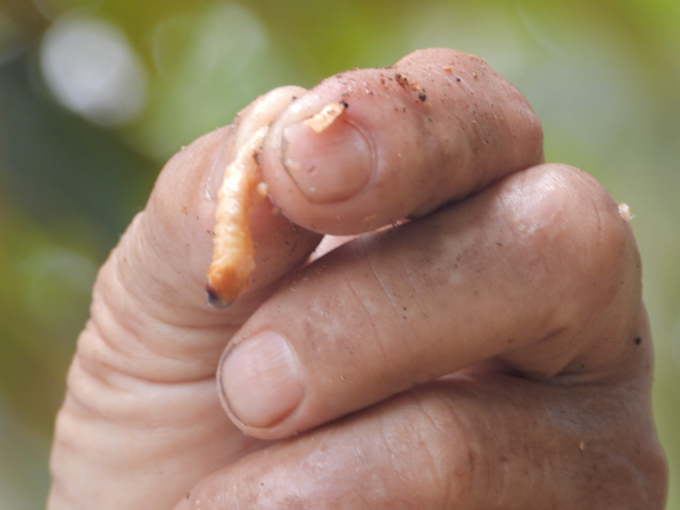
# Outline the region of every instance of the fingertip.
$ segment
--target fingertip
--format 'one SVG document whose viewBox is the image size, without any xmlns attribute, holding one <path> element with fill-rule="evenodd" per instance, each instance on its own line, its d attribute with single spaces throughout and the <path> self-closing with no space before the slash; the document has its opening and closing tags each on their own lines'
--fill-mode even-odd
<svg viewBox="0 0 680 510">
<path fill-rule="evenodd" d="M 509 174 L 537 164 L 542 160 L 542 132 L 537 117 L 522 95 L 483 61 L 473 56 L 450 50 L 434 49 L 413 53 L 391 68 L 351 70 L 326 79 L 288 107 L 272 125 L 262 155 L 262 169 L 276 203 L 287 217 L 308 229 L 328 234 L 343 235 L 364 233 L 408 217 L 425 215 L 446 203 L 463 198 Z"/>
</svg>

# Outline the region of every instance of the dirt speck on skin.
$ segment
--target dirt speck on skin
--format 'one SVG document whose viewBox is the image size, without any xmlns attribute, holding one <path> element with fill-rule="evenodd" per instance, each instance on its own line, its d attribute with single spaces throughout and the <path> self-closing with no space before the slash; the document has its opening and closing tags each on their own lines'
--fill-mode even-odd
<svg viewBox="0 0 680 510">
<path fill-rule="evenodd" d="M 621 202 L 623 203 L 618 204 L 618 210 L 621 217 L 626 221 L 630 222 L 634 217 L 634 216 L 631 211 L 629 206 L 625 203 Z"/>
<path fill-rule="evenodd" d="M 398 84 L 402 87 L 411 91 L 415 92 L 422 88 L 420 86 L 417 82 L 410 81 L 406 75 L 400 73 L 396 73 L 395 78 Z"/>
</svg>

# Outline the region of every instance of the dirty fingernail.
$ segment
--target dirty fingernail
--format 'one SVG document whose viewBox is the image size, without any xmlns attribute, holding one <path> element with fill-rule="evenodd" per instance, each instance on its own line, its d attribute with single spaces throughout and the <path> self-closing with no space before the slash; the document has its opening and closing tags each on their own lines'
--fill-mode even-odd
<svg viewBox="0 0 680 510">
<path fill-rule="evenodd" d="M 363 134 L 349 122 L 339 119 L 319 133 L 303 123 L 293 123 L 285 128 L 283 134 L 282 155 L 283 165 L 302 193 L 310 202 L 319 204 L 337 202 L 351 198 L 367 186 L 373 170 L 373 157 L 370 145 Z"/>
<path fill-rule="evenodd" d="M 221 394 L 226 407 L 245 425 L 258 428 L 270 427 L 287 417 L 302 401 L 304 390 L 298 375 L 295 357 L 288 344 L 282 336 L 270 330 L 266 330 L 239 343 L 226 356 L 220 369 Z"/>
</svg>

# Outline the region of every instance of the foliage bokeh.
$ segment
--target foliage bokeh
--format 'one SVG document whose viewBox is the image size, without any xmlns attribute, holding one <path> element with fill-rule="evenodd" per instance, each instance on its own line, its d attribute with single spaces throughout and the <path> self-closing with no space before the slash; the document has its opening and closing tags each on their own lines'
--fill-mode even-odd
<svg viewBox="0 0 680 510">
<path fill-rule="evenodd" d="M 654 401 L 658 429 L 669 460 L 672 478 L 667 509 L 680 509 L 680 167 L 680 4 L 675 0 L 515 0 L 384 0 L 290 1 L 260 0 L 225 1 L 153 0 L 5 0 L 0 3 L 0 510 L 41 508 L 48 485 L 47 461 L 53 418 L 63 395 L 65 375 L 77 334 L 87 317 L 90 288 L 98 268 L 133 216 L 143 205 L 163 161 L 200 134 L 230 122 L 237 111 L 259 94 L 279 85 L 294 84 L 311 87 L 321 78 L 349 68 L 388 65 L 417 47 L 448 46 L 482 56 L 525 93 L 544 123 L 547 159 L 577 165 L 597 177 L 618 201 L 627 201 L 636 217 L 633 223 L 643 257 L 645 297 L 651 318 L 657 356 Z M 46 59 L 57 35 L 76 26 L 97 27 L 131 57 L 128 71 L 133 73 L 139 105 L 123 117 L 120 109 L 70 103 L 61 95 Z"/>
</svg>

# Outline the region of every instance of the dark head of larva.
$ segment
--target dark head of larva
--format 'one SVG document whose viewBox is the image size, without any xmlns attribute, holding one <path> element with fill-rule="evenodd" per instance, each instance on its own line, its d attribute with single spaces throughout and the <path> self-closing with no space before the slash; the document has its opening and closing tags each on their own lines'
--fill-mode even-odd
<svg viewBox="0 0 680 510">
<path fill-rule="evenodd" d="M 214 308 L 221 309 L 229 307 L 233 303 L 225 303 L 220 299 L 216 290 L 212 285 L 208 284 L 206 285 L 207 299 L 208 303 Z"/>
</svg>

